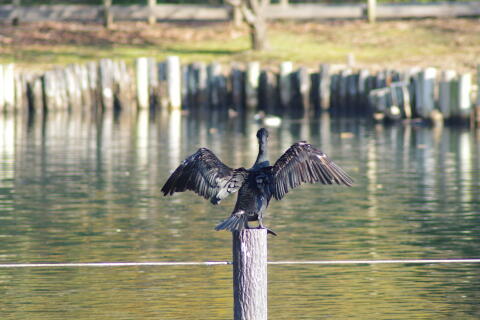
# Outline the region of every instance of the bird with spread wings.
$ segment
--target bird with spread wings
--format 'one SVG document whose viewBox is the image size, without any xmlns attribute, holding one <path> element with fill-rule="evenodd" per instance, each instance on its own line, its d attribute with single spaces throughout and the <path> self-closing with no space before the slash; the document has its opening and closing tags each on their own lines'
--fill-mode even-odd
<svg viewBox="0 0 480 320">
<path fill-rule="evenodd" d="M 268 131 L 262 127 L 257 133 L 259 145 L 259 153 L 253 166 L 247 170 L 243 167 L 233 169 L 224 164 L 213 152 L 206 148 L 201 148 L 182 162 L 169 177 L 161 190 L 165 195 L 172 195 L 176 192 L 190 190 L 207 199 L 213 204 L 217 204 L 232 193 L 238 192 L 237 200 L 230 217 L 218 224 L 215 229 L 222 230 L 238 231 L 250 228 L 247 221 L 258 221 L 258 228 L 265 228 L 263 224 L 263 215 L 272 197 L 278 200 L 282 199 L 290 190 L 299 186 L 303 183 L 315 183 L 319 182 L 326 185 L 337 184 L 351 187 L 354 181 L 344 170 L 337 165 L 323 152 L 304 141 L 300 141 L 294 144 L 283 153 L 272 167 L 268 161 L 267 150 Z M 268 233 L 276 235 L 273 231 L 267 228 Z"/>
</svg>

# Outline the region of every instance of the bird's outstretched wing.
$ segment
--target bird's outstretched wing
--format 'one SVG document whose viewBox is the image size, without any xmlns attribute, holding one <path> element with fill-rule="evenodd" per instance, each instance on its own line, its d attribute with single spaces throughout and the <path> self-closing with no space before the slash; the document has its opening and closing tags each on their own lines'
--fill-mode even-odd
<svg viewBox="0 0 480 320">
<path fill-rule="evenodd" d="M 303 141 L 301 141 L 292 145 L 276 162 L 271 168 L 269 186 L 273 196 L 278 200 L 282 198 L 292 189 L 306 182 L 311 183 L 320 182 L 324 184 L 331 184 L 335 183 L 350 186 L 353 184 L 353 180 L 322 151 Z"/>
<path fill-rule="evenodd" d="M 177 169 L 173 172 L 164 185 L 161 190 L 166 195 L 171 195 L 176 192 L 182 192 L 187 190 L 191 190 L 209 200 L 214 204 L 217 204 L 228 195 L 237 191 L 243 184 L 246 178 L 247 172 L 245 168 L 232 169 L 220 161 L 213 152 L 206 148 L 201 148 L 196 152 L 184 160 Z"/>
</svg>

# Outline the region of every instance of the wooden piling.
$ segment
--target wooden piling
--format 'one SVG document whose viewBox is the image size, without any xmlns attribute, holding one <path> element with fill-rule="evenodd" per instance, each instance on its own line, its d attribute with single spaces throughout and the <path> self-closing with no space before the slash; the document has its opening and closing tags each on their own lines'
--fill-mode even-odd
<svg viewBox="0 0 480 320">
<path fill-rule="evenodd" d="M 4 85 L 5 87 L 3 73 L 4 66 L 1 63 L 0 65 L 0 112 L 3 111 L 4 106 L 5 102 L 5 92 Z"/>
<path fill-rule="evenodd" d="M 244 99 L 245 85 L 244 87 L 245 82 L 244 78 L 245 72 L 239 68 L 241 67 L 232 64 L 230 81 L 231 85 L 231 95 L 230 101 L 231 101 L 230 105 L 234 109 L 238 111 L 242 110 L 244 107 L 244 102 L 243 104 Z"/>
<path fill-rule="evenodd" d="M 150 96 L 149 89 L 149 63 L 148 58 L 142 57 L 136 59 L 136 77 L 137 99 L 137 105 L 139 109 L 148 109 L 149 105 L 149 94 Z"/>
<path fill-rule="evenodd" d="M 289 109 L 293 95 L 292 92 L 292 81 L 293 63 L 289 61 L 285 61 L 280 64 L 279 82 L 280 98 L 281 103 L 284 109 Z"/>
<path fill-rule="evenodd" d="M 260 74 L 261 70 L 260 69 L 260 62 L 250 62 L 247 66 L 246 84 L 245 88 L 246 92 L 246 104 L 247 108 L 252 109 L 257 108 L 258 104 L 258 90 Z"/>
<path fill-rule="evenodd" d="M 452 82 L 456 76 L 456 72 L 452 70 L 446 70 L 441 73 L 441 77 L 439 83 L 439 108 L 444 118 L 449 119 L 452 113 L 451 94 L 451 90 Z"/>
<path fill-rule="evenodd" d="M 480 127 L 480 64 L 478 65 L 477 66 L 477 91 L 476 104 L 473 112 L 471 118 L 471 125 L 473 126 Z"/>
<path fill-rule="evenodd" d="M 321 66 L 320 64 L 319 79 L 319 90 L 318 88 L 319 93 L 320 109 L 325 110 L 329 109 L 330 105 L 331 80 L 330 67 L 330 65 L 326 64 L 322 64 Z"/>
<path fill-rule="evenodd" d="M 168 103 L 169 107 L 173 110 L 179 110 L 181 107 L 181 73 L 180 60 L 178 56 L 168 56 L 166 62 L 167 79 L 168 93 Z"/>
<path fill-rule="evenodd" d="M 14 107 L 15 103 L 15 73 L 13 64 L 8 64 L 3 66 L 3 109 L 7 111 L 12 111 Z M 1 72 L 0 75 L 1 77 Z"/>
<path fill-rule="evenodd" d="M 267 229 L 245 229 L 241 231 L 235 231 L 232 233 L 233 237 L 233 277 L 234 309 L 234 320 L 267 320 Z"/>
<path fill-rule="evenodd" d="M 110 29 L 113 25 L 113 15 L 111 11 L 112 1 L 113 0 L 103 0 L 103 23 L 105 28 Z"/>
<path fill-rule="evenodd" d="M 459 108 L 459 115 L 461 119 L 466 119 L 470 116 L 471 112 L 472 103 L 470 95 L 472 84 L 471 85 L 472 79 L 471 74 L 466 73 L 459 76 L 459 100 L 458 104 Z"/>
<path fill-rule="evenodd" d="M 416 77 L 415 86 L 415 97 L 416 114 L 421 117 L 426 119 L 429 118 L 435 106 L 435 101 L 434 97 L 435 89 L 436 76 L 437 70 L 434 68 L 426 68 L 426 69 L 418 73 Z"/>
<path fill-rule="evenodd" d="M 149 25 L 154 25 L 156 22 L 155 8 L 157 4 L 157 0 L 148 0 L 148 21 Z"/>
</svg>

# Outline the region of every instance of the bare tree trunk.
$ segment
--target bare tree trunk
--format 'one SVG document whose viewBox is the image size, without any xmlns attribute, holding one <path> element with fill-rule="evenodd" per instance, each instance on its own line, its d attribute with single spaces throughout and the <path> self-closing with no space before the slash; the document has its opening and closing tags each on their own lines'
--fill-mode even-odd
<svg viewBox="0 0 480 320">
<path fill-rule="evenodd" d="M 267 32 L 266 11 L 270 0 L 225 0 L 231 5 L 240 9 L 243 17 L 249 26 L 250 30 L 251 47 L 255 50 L 263 50 L 268 48 L 267 37 Z"/>
<path fill-rule="evenodd" d="M 263 21 L 257 21 L 254 25 L 250 27 L 251 30 L 250 34 L 251 38 L 251 45 L 254 50 L 262 51 L 268 48 L 267 37 L 267 27 L 265 22 Z"/>
</svg>

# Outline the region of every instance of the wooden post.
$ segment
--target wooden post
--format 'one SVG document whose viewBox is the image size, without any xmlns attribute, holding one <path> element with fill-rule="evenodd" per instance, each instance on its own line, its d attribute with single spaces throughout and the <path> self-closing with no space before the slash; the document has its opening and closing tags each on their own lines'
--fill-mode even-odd
<svg viewBox="0 0 480 320">
<path fill-rule="evenodd" d="M 452 82 L 456 76 L 456 72 L 452 70 L 447 70 L 442 72 L 441 77 L 439 84 L 439 108 L 442 113 L 443 117 L 446 119 L 450 118 L 452 110 L 451 99 L 450 97 L 451 93 L 451 86 Z"/>
<path fill-rule="evenodd" d="M 12 4 L 14 7 L 15 12 L 13 15 L 12 22 L 11 20 L 12 25 L 16 26 L 19 25 L 20 21 L 20 20 L 21 0 L 12 0 Z"/>
<path fill-rule="evenodd" d="M 471 119 L 472 123 L 478 127 L 480 127 L 480 64 L 478 65 L 477 66 L 477 92 L 476 105 L 474 109 L 474 112 Z"/>
<path fill-rule="evenodd" d="M 157 4 L 157 0 L 148 0 L 148 21 L 149 25 L 154 25 L 156 22 L 155 8 Z"/>
<path fill-rule="evenodd" d="M 367 18 L 369 23 L 375 23 L 376 19 L 376 0 L 367 0 Z"/>
<path fill-rule="evenodd" d="M 241 27 L 243 22 L 243 15 L 239 5 L 233 5 L 232 8 L 232 19 L 235 27 Z"/>
<path fill-rule="evenodd" d="M 4 84 L 3 82 L 4 98 L 4 109 L 8 111 L 12 111 L 14 107 L 15 103 L 15 79 L 14 81 L 15 75 L 14 64 L 6 64 L 8 65 L 4 65 L 3 74 L 3 78 Z"/>
<path fill-rule="evenodd" d="M 168 95 L 168 103 L 170 108 L 178 111 L 181 107 L 181 73 L 180 60 L 178 56 L 168 56 L 166 62 L 167 77 Z"/>
<path fill-rule="evenodd" d="M 260 73 L 260 62 L 250 62 L 247 67 L 246 84 L 246 104 L 247 108 L 252 109 L 257 108 L 258 102 L 258 89 Z"/>
<path fill-rule="evenodd" d="M 136 75 L 137 101 L 137 105 L 139 109 L 148 109 L 149 105 L 149 94 L 150 96 L 149 89 L 149 72 L 148 67 L 149 63 L 148 58 L 143 57 L 136 59 Z"/>
<path fill-rule="evenodd" d="M 280 73 L 279 77 L 280 93 L 280 97 L 281 103 L 284 109 L 289 108 L 291 103 L 292 97 L 292 79 L 293 63 L 289 61 L 285 61 L 280 64 Z"/>
<path fill-rule="evenodd" d="M 468 73 L 459 75 L 459 99 L 458 103 L 459 109 L 459 114 L 462 119 L 466 119 L 470 116 L 472 104 L 470 96 L 472 79 L 471 74 Z"/>
<path fill-rule="evenodd" d="M 233 274 L 234 296 L 234 320 L 267 320 L 267 229 L 243 229 L 245 230 L 233 232 Z"/>
<path fill-rule="evenodd" d="M 323 111 L 329 109 L 330 105 L 331 78 L 330 69 L 330 65 L 326 64 L 322 64 L 321 66 L 320 64 L 319 79 L 319 83 L 320 107 Z"/>
<path fill-rule="evenodd" d="M 237 65 L 233 64 L 231 70 L 231 100 L 232 106 L 236 111 L 243 110 L 244 106 L 243 102 L 244 90 L 244 71 L 240 69 Z"/>
<path fill-rule="evenodd" d="M 4 86 L 5 88 L 5 83 L 3 75 L 3 65 L 0 64 L 0 112 L 3 111 L 4 106 L 5 102 L 5 91 Z"/>
<path fill-rule="evenodd" d="M 104 27 L 108 29 L 112 27 L 113 23 L 113 16 L 111 11 L 112 1 L 113 0 L 103 0 L 103 9 Z"/>
<path fill-rule="evenodd" d="M 102 59 L 99 63 L 99 88 L 101 100 L 101 104 L 104 110 L 112 110 L 114 105 L 113 92 L 113 61 L 109 59 Z"/>
<path fill-rule="evenodd" d="M 427 68 L 421 72 L 417 75 L 415 83 L 416 103 L 416 114 L 425 119 L 428 119 L 435 106 L 435 101 L 434 97 L 436 77 L 437 72 L 435 68 Z"/>
</svg>

